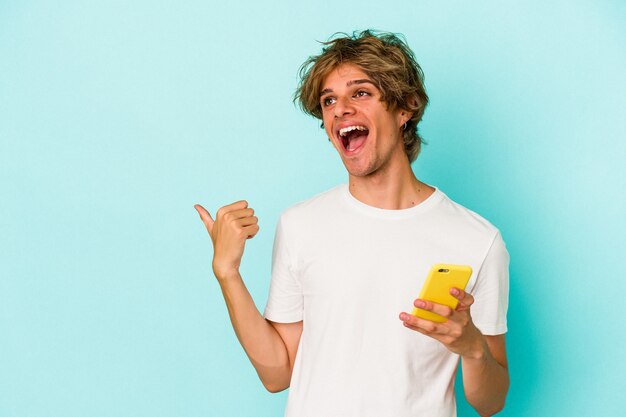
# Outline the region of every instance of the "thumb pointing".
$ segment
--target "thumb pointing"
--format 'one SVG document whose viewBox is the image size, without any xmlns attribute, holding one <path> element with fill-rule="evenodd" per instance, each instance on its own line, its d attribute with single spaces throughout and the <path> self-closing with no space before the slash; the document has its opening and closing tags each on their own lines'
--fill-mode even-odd
<svg viewBox="0 0 626 417">
<path fill-rule="evenodd" d="M 211 216 L 209 212 L 200 205 L 196 204 L 194 207 L 198 213 L 202 221 L 205 225 L 209 234 L 212 234 L 213 227 L 214 223 L 214 219 Z"/>
</svg>

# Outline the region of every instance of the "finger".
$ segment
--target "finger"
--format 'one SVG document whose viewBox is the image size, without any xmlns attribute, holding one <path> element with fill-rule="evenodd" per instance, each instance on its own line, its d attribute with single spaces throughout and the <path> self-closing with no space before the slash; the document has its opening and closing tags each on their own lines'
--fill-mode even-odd
<svg viewBox="0 0 626 417">
<path fill-rule="evenodd" d="M 241 201 L 238 201 L 222 207 L 217 211 L 216 215 L 216 219 L 220 219 L 221 217 L 227 213 L 238 210 L 244 209 L 248 207 L 248 202 L 244 200 L 239 200 Z"/>
<path fill-rule="evenodd" d="M 417 299 L 414 303 L 415 307 L 425 310 L 430 311 L 441 316 L 445 318 L 449 318 L 453 315 L 454 311 L 451 307 L 444 305 L 432 302 L 427 300 Z"/>
<path fill-rule="evenodd" d="M 430 333 L 418 327 L 412 325 L 406 322 L 403 322 L 403 325 L 408 328 L 410 329 L 418 332 L 425 335 L 430 335 Z"/>
<path fill-rule="evenodd" d="M 243 218 L 248 218 L 254 215 L 254 210 L 251 208 L 247 208 L 243 209 L 235 210 L 223 214 L 222 219 L 228 222 L 231 221 L 236 221 Z"/>
<path fill-rule="evenodd" d="M 461 307 L 465 307 L 466 308 L 471 306 L 474 302 L 474 297 L 470 294 L 458 288 L 451 288 L 450 290 L 450 294 L 458 300 L 459 300 L 459 306 L 457 306 L 457 308 Z"/>
<path fill-rule="evenodd" d="M 233 224 L 239 227 L 243 228 L 258 223 L 258 218 L 255 216 L 251 216 L 249 217 L 244 217 L 233 221 Z"/>
<path fill-rule="evenodd" d="M 197 203 L 194 207 L 200 216 L 201 219 L 205 225 L 209 234 L 212 234 L 213 224 L 214 226 L 214 221 L 212 217 L 208 211 L 205 208 L 198 204 Z"/>
<path fill-rule="evenodd" d="M 254 237 L 258 232 L 260 228 L 259 228 L 258 224 L 252 224 L 254 225 L 248 226 L 243 229 L 245 234 L 247 235 L 247 239 L 250 239 Z"/>
<path fill-rule="evenodd" d="M 451 340 L 449 336 L 447 336 L 447 333 L 441 332 L 430 332 L 424 329 L 410 324 L 404 321 L 403 325 L 408 328 L 412 330 L 416 331 L 422 334 L 443 342 L 447 343 Z"/>
<path fill-rule="evenodd" d="M 429 334 L 440 333 L 438 324 L 429 320 L 419 318 L 410 314 L 404 312 L 401 313 L 399 318 L 405 323 L 413 327 L 418 328 L 422 330 L 424 334 Z"/>
</svg>

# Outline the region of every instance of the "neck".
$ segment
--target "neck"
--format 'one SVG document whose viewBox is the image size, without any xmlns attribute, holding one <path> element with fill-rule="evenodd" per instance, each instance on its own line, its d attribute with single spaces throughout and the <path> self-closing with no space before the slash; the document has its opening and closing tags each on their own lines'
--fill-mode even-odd
<svg viewBox="0 0 626 417">
<path fill-rule="evenodd" d="M 419 204 L 425 200 L 434 192 L 434 188 L 428 185 L 423 183 L 416 178 L 412 170 L 408 158 L 405 163 L 397 164 L 392 168 L 378 170 L 375 172 L 366 176 L 360 177 L 350 175 L 349 180 L 349 190 L 354 197 L 365 204 L 375 207 L 385 209 L 396 210 L 409 208 Z"/>
</svg>

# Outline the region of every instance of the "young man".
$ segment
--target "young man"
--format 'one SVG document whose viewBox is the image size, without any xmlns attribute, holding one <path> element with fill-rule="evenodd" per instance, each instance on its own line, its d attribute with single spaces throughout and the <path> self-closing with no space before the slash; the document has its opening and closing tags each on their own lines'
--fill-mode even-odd
<svg viewBox="0 0 626 417">
<path fill-rule="evenodd" d="M 410 166 L 419 153 L 421 141 L 416 129 L 428 100 L 423 85 L 423 75 L 408 46 L 394 35 L 367 31 L 329 41 L 319 56 L 309 58 L 301 70 L 301 82 L 296 96 L 305 111 L 321 120 L 348 173 L 349 182 L 286 210 L 278 223 L 274 249 L 271 287 L 264 318 L 257 310 L 238 271 L 246 240 L 258 232 L 257 218 L 244 200 L 218 209 L 215 219 L 201 206 L 196 207 L 214 243 L 213 269 L 220 284 L 235 332 L 266 388 L 274 393 L 290 387 L 286 416 L 297 417 L 455 416 L 454 377 L 461 357 L 464 389 L 467 399 L 481 415 L 492 415 L 503 407 L 509 383 L 505 348 L 506 314 L 508 299 L 508 255 L 498 230 L 481 217 L 451 201 L 439 190 L 417 180 Z M 460 301 L 456 309 L 415 298 L 431 266 L 438 263 L 470 265 L 474 272 L 465 291 L 453 288 L 450 293 Z M 413 305 L 447 317 L 446 323 L 435 323 L 404 312 Z"/>
</svg>

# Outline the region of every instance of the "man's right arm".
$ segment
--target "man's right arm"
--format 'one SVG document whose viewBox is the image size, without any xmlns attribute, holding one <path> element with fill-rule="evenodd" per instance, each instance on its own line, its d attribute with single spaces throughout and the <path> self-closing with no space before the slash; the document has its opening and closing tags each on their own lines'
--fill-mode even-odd
<svg viewBox="0 0 626 417">
<path fill-rule="evenodd" d="M 235 333 L 264 385 L 271 392 L 279 392 L 289 387 L 293 365 L 302 330 L 302 322 L 290 323 L 276 323 L 266 320 L 259 312 L 239 272 L 239 268 L 246 240 L 255 236 L 259 229 L 258 220 L 245 201 L 240 201 L 218 209 L 215 221 L 201 205 L 195 206 L 211 238 L 214 247 L 213 270 L 221 288 Z"/>
</svg>

